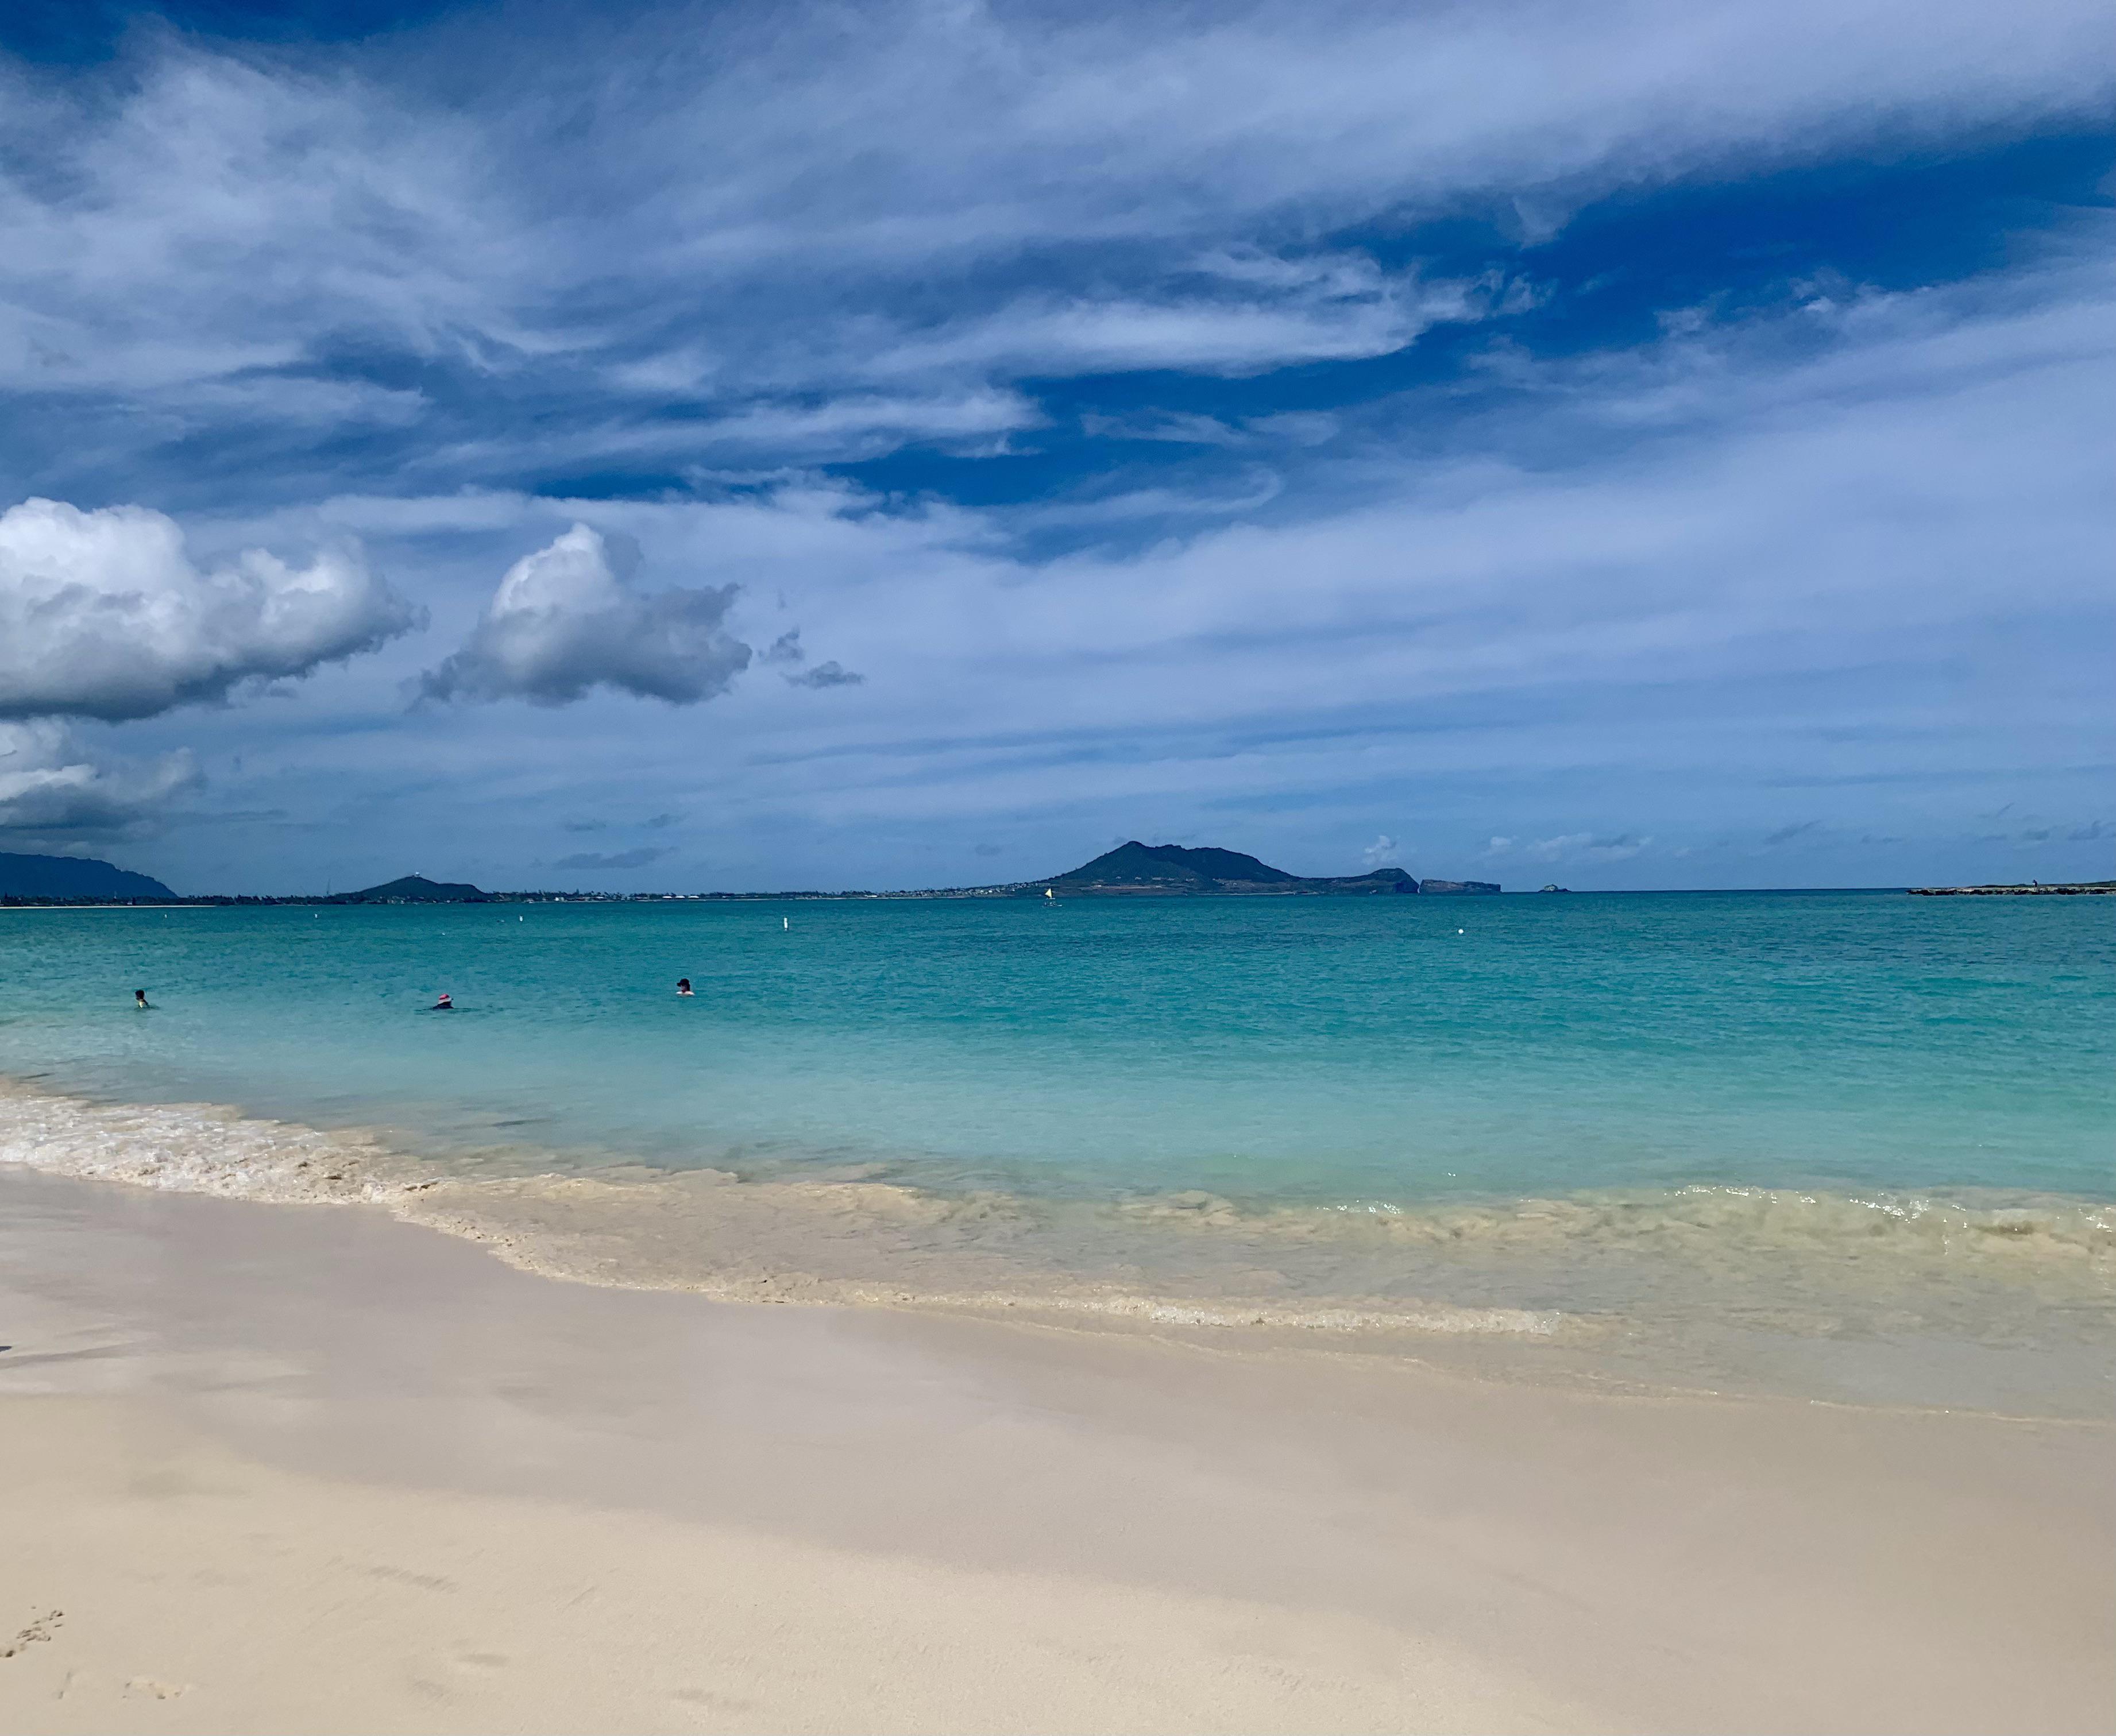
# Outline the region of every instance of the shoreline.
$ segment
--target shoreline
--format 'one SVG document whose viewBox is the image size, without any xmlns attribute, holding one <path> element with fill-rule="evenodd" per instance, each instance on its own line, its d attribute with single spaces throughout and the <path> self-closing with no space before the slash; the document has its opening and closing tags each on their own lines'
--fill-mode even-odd
<svg viewBox="0 0 2116 1736">
<path fill-rule="evenodd" d="M 1777 1395 L 1902 1410 L 1971 1409 L 1997 1416 L 2116 1417 L 2109 1357 L 2116 1311 L 2116 1206 L 2094 1200 L 1857 1196 L 1725 1187 L 1677 1187 L 1657 1197 L 1580 1195 L 1411 1210 L 1245 1206 L 1202 1192 L 1097 1202 L 927 1191 L 893 1180 L 740 1177 L 717 1169 L 548 1167 L 559 1154 L 527 1148 L 442 1162 L 408 1152 L 369 1129 L 330 1131 L 209 1104 L 110 1104 L 0 1077 L 0 1174 L 11 1168 L 133 1189 L 285 1205 L 357 1206 L 462 1240 L 530 1274 L 600 1287 L 692 1293 L 724 1302 L 859 1307 L 915 1315 L 1033 1322 L 1065 1329 L 1424 1363 L 1481 1377 L 1627 1393 Z"/>
<path fill-rule="evenodd" d="M 1408 1363 L 834 1307 L 787 1309 L 553 1282 L 379 1212 L 322 1212 L 121 1187 L 0 1169 L 0 1270 L 12 1348 L 0 1354 L 1 1523 L 17 1544 L 0 1570 L 11 1633 L 56 1609 L 60 1623 L 0 1662 L 5 1721 L 48 1729 L 2095 1729 L 2116 1700 L 2109 1426 L 1854 1410 L 1772 1399 L 1616 1398 L 1475 1380 Z"/>
</svg>

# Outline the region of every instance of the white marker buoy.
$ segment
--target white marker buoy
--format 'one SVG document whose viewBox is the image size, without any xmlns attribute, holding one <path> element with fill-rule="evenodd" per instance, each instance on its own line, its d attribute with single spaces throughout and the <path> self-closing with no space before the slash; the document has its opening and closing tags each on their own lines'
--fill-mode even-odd
<svg viewBox="0 0 2116 1736">
<path fill-rule="evenodd" d="M 790 930 L 790 918 L 782 917 L 782 927 L 784 930 Z"/>
</svg>

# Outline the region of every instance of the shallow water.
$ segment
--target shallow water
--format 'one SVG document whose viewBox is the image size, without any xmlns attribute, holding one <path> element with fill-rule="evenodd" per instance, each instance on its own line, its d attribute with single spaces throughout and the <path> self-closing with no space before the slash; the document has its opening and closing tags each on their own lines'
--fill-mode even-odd
<svg viewBox="0 0 2116 1736">
<path fill-rule="evenodd" d="M 2106 1407 L 2116 1242 L 2110 1165 L 2116 1036 L 2116 900 L 1919 900 L 1893 893 L 1033 902 L 983 901 L 0 912 L 0 1072 L 96 1103 L 212 1103 L 318 1129 L 372 1129 L 362 1176 L 448 1178 L 451 1211 L 576 1274 L 761 1293 L 951 1300 L 1355 1335 L 1506 1337 L 1640 1379 L 2066 1412 Z M 230 1139 L 217 1115 L 72 1122 L 16 1098 L 8 1155 L 112 1173 L 159 1151 L 159 1179 L 200 1185 Z M 242 1145 L 253 1187 L 280 1132 Z M 419 1010 L 446 988 L 460 1012 Z"/>
</svg>

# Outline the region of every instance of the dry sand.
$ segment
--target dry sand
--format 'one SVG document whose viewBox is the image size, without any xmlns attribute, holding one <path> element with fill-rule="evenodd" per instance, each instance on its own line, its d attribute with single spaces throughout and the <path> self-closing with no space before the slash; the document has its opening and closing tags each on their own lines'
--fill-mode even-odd
<svg viewBox="0 0 2116 1736">
<path fill-rule="evenodd" d="M 0 1729 L 25 1730 L 2104 1730 L 2116 1729 L 2116 1488 L 2107 1426 L 1540 1390 L 1316 1353 L 1236 1353 L 1156 1340 L 855 1310 L 749 1307 L 551 1282 L 367 1209 L 255 1206 L 0 1173 Z"/>
</svg>

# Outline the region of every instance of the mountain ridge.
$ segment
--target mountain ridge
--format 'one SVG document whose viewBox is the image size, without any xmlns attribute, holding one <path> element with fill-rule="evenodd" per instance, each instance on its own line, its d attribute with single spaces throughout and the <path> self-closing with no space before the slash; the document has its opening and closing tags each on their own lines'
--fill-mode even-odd
<svg viewBox="0 0 2116 1736">
<path fill-rule="evenodd" d="M 0 898 L 54 901 L 76 899 L 115 902 L 132 900 L 173 901 L 178 896 L 158 879 L 117 867 L 102 859 L 0 852 Z"/>
</svg>

